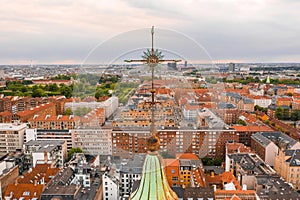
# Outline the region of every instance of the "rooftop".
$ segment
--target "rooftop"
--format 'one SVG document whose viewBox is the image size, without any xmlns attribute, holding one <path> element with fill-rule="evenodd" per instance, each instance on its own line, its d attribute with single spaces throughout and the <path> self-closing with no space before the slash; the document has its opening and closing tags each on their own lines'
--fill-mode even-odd
<svg viewBox="0 0 300 200">
<path fill-rule="evenodd" d="M 294 190 L 293 189 L 292 187 L 279 176 L 275 174 L 271 175 L 260 175 L 256 176 L 256 184 L 260 187 L 257 187 L 256 192 L 258 196 L 262 199 L 270 200 L 277 199 L 285 199 L 300 200 L 300 194 Z"/>
<path fill-rule="evenodd" d="M 284 150 L 284 152 L 286 156 L 290 156 L 285 162 L 291 163 L 290 164 L 290 166 L 297 167 L 295 166 L 300 167 L 300 149 L 296 149 L 294 150 Z"/>
<path fill-rule="evenodd" d="M 45 151 L 50 152 L 52 151 L 59 146 L 63 145 L 66 141 L 64 140 L 53 140 L 49 141 L 45 140 L 31 140 L 27 142 L 26 141 L 25 146 L 36 146 L 40 148 L 35 152 L 43 152 Z"/>
<path fill-rule="evenodd" d="M 270 143 L 272 142 L 276 144 L 279 147 L 291 148 L 293 146 L 297 143 L 297 141 L 283 133 L 279 132 L 260 132 L 250 136 L 264 146 L 266 146 Z"/>
<path fill-rule="evenodd" d="M 36 182 L 34 181 L 39 181 L 43 178 L 46 185 L 51 179 L 51 177 L 53 177 L 58 173 L 59 169 L 57 168 L 53 168 L 49 167 L 52 165 L 48 164 L 37 164 L 35 168 L 32 169 L 32 171 L 28 172 L 22 176 L 18 179 L 18 183 L 24 184 L 29 183 L 27 184 L 34 183 Z"/>
<path fill-rule="evenodd" d="M 19 131 L 23 129 L 27 128 L 27 125 L 24 123 L 0 123 L 0 131 Z"/>
<path fill-rule="evenodd" d="M 7 196 L 9 199 L 13 199 L 32 200 L 38 200 L 44 187 L 44 185 L 25 184 L 11 184 L 9 185 L 8 185 L 6 190 L 4 194 L 5 200 Z"/>
<path fill-rule="evenodd" d="M 234 154 L 229 154 L 228 157 L 233 160 L 234 160 L 235 163 L 238 164 L 241 169 L 246 173 L 247 173 L 255 175 L 259 175 L 274 174 L 275 172 L 272 168 L 264 163 L 256 154 L 244 153 L 238 153 Z"/>
<path fill-rule="evenodd" d="M 248 126 L 230 126 L 238 132 L 273 132 L 273 128 L 272 130 L 270 127 L 263 125 L 261 126 L 252 125 Z"/>
<path fill-rule="evenodd" d="M 239 153 L 254 153 L 250 147 L 248 147 L 241 143 L 226 143 L 226 154 Z"/>
</svg>

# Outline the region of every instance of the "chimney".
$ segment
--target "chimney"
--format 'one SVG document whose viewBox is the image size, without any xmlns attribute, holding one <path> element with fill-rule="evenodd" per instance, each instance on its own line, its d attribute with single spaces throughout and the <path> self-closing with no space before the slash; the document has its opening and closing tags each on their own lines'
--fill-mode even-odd
<svg viewBox="0 0 300 200">
<path fill-rule="evenodd" d="M 48 162 L 48 158 L 47 151 L 44 151 L 44 161 L 46 165 Z"/>
<path fill-rule="evenodd" d="M 214 177 L 214 171 L 212 169 L 211 173 L 211 177 Z"/>
</svg>

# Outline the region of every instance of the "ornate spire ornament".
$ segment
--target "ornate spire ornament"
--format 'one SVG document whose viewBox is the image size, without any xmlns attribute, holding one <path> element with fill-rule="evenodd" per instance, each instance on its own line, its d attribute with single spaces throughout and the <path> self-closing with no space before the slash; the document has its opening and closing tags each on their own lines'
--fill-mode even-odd
<svg viewBox="0 0 300 200">
<path fill-rule="evenodd" d="M 159 102 L 155 102 L 154 76 L 154 69 L 159 63 L 166 62 L 178 62 L 182 60 L 165 60 L 162 52 L 158 50 L 154 50 L 154 26 L 152 26 L 151 33 L 152 42 L 152 46 L 151 50 L 148 49 L 143 53 L 142 60 L 125 60 L 125 62 L 141 62 L 147 64 L 151 69 L 152 80 L 151 87 L 151 100 L 150 104 L 151 112 L 151 123 L 150 130 L 151 136 L 147 140 L 147 144 L 148 150 L 146 158 L 144 163 L 142 179 L 141 179 L 139 187 L 130 196 L 129 200 L 172 200 L 178 199 L 176 193 L 172 190 L 168 184 L 162 164 L 162 160 L 158 152 L 160 145 L 159 138 L 156 136 L 157 132 L 155 126 L 155 117 L 154 113 L 155 109 L 155 105 Z"/>
</svg>

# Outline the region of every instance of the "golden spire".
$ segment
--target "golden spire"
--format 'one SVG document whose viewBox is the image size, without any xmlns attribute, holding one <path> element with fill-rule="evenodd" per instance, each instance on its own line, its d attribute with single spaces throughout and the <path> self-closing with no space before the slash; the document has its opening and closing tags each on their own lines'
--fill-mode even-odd
<svg viewBox="0 0 300 200">
<path fill-rule="evenodd" d="M 150 130 L 151 136 L 147 141 L 148 150 L 152 151 L 156 151 L 159 150 L 159 139 L 156 135 L 155 121 L 154 117 L 156 116 L 154 115 L 155 105 L 159 102 L 155 102 L 154 76 L 154 69 L 157 65 L 158 64 L 164 62 L 179 62 L 182 60 L 176 60 L 172 59 L 166 60 L 167 59 L 162 59 L 164 56 L 158 50 L 154 50 L 154 26 L 152 26 L 151 31 L 151 39 L 152 43 L 151 47 L 151 51 L 147 50 L 149 51 L 144 52 L 144 56 L 141 57 L 144 59 L 138 60 L 125 60 L 125 62 L 140 62 L 148 64 L 151 69 L 151 78 L 152 82 L 151 91 L 151 102 L 146 103 L 150 103 L 151 109 L 151 121 Z"/>
<path fill-rule="evenodd" d="M 154 75 L 154 69 L 158 63 L 165 62 L 178 62 L 181 60 L 166 60 L 162 59 L 163 55 L 158 50 L 154 50 L 154 26 L 152 26 L 151 33 L 152 44 L 151 51 L 144 52 L 144 56 L 142 56 L 143 60 L 126 60 L 126 62 L 142 62 L 148 64 L 151 69 L 152 80 L 151 95 L 151 102 L 145 102 L 150 104 L 151 108 L 151 123 L 150 130 L 151 136 L 147 140 L 148 152 L 144 163 L 143 170 L 143 174 L 138 189 L 131 194 L 129 198 L 131 200 L 177 200 L 178 198 L 176 194 L 170 187 L 167 181 L 164 170 L 162 166 L 162 160 L 158 153 L 160 144 L 159 139 L 156 135 L 157 134 L 155 126 L 155 118 L 154 114 L 155 106 L 158 102 L 155 102 Z"/>
</svg>

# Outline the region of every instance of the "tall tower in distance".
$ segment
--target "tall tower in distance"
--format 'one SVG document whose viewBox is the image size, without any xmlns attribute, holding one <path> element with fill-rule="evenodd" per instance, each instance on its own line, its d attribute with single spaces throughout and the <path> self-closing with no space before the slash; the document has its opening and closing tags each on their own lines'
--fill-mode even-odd
<svg viewBox="0 0 300 200">
<path fill-rule="evenodd" d="M 229 72 L 234 72 L 235 70 L 235 63 L 231 63 L 233 62 L 229 63 L 229 69 L 228 67 Z"/>
</svg>

